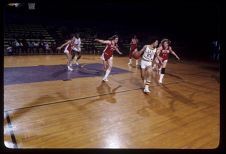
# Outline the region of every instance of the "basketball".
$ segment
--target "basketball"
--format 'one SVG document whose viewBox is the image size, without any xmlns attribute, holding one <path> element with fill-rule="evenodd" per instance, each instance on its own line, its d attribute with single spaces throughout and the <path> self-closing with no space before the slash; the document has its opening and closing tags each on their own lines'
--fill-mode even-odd
<svg viewBox="0 0 226 154">
<path fill-rule="evenodd" d="M 140 52 L 136 51 L 134 51 L 132 55 L 133 58 L 135 59 L 139 59 L 141 55 Z"/>
</svg>

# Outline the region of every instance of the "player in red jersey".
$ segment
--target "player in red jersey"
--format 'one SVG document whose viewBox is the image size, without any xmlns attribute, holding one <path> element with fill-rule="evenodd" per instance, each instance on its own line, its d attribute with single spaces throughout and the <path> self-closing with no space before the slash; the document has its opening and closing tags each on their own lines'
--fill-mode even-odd
<svg viewBox="0 0 226 154">
<path fill-rule="evenodd" d="M 138 40 L 135 34 L 134 36 L 131 40 L 130 47 L 129 59 L 129 63 L 127 64 L 131 65 L 132 63 L 132 56 L 133 52 L 138 51 L 137 47 L 138 45 Z M 136 60 L 136 65 L 138 65 L 138 60 Z"/>
<path fill-rule="evenodd" d="M 106 70 L 105 75 L 103 79 L 103 81 L 108 81 L 108 79 L 107 79 L 109 74 L 110 74 L 113 63 L 113 52 L 116 51 L 120 54 L 123 54 L 119 51 L 117 43 L 119 38 L 117 37 L 119 36 L 115 35 L 110 38 L 108 39 L 110 40 L 104 40 L 96 39 L 94 40 L 100 43 L 105 44 L 106 44 L 106 46 L 101 57 L 102 61 L 103 59 L 104 69 Z"/>
<path fill-rule="evenodd" d="M 72 57 L 73 53 L 72 52 L 74 51 L 72 51 L 75 45 L 75 37 L 73 34 L 72 39 L 68 40 L 67 42 L 63 44 L 59 47 L 56 49 L 60 50 L 62 47 L 66 46 L 64 50 L 65 55 L 66 54 L 68 62 L 67 63 L 67 67 L 69 71 L 70 71 L 74 70 L 72 68 L 72 64 L 73 60 Z"/>
<path fill-rule="evenodd" d="M 160 57 L 158 58 L 162 61 L 159 64 L 159 71 L 160 77 L 158 82 L 159 82 L 161 85 L 163 81 L 162 81 L 165 74 L 166 64 L 167 66 L 168 58 L 170 53 L 174 55 L 179 61 L 180 59 L 174 51 L 173 52 L 171 45 L 170 47 L 171 41 L 168 39 L 163 39 L 160 44 L 157 50 L 157 55 Z M 159 62 L 158 59 L 156 59 L 154 60 L 158 63 Z"/>
</svg>

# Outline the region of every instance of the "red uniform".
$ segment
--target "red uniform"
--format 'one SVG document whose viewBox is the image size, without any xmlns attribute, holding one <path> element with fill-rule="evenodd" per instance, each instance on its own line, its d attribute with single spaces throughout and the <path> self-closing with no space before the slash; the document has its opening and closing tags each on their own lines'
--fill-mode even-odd
<svg viewBox="0 0 226 154">
<path fill-rule="evenodd" d="M 104 57 L 105 62 L 106 61 L 112 57 L 113 53 L 113 51 L 117 50 L 116 49 L 116 47 L 112 42 L 106 46 L 103 53 L 104 55 L 103 54 Z"/>
<path fill-rule="evenodd" d="M 170 46 L 168 49 L 163 49 L 163 47 L 161 47 L 159 48 L 160 52 L 160 55 L 158 55 L 162 58 L 162 62 L 165 62 L 163 61 L 168 60 L 169 55 L 171 48 Z"/>
<path fill-rule="evenodd" d="M 132 40 L 130 44 L 130 51 L 129 58 L 131 59 L 132 58 L 132 54 L 135 50 L 136 48 L 137 50 L 137 40 Z"/>
<path fill-rule="evenodd" d="M 66 46 L 65 51 L 67 51 L 71 54 L 72 54 L 72 50 L 74 47 L 74 42 L 72 41 Z"/>
</svg>

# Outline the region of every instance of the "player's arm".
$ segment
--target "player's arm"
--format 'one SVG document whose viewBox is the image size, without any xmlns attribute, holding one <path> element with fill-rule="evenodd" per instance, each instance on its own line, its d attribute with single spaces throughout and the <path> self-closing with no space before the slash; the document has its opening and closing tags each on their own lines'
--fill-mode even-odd
<svg viewBox="0 0 226 154">
<path fill-rule="evenodd" d="M 147 47 L 147 45 L 143 45 L 145 46 L 139 51 L 141 55 L 142 54 L 143 54 L 145 50 Z"/>
<path fill-rule="evenodd" d="M 173 54 L 179 61 L 180 59 L 177 54 L 173 51 L 171 47 L 169 48 L 172 55 Z"/>
<path fill-rule="evenodd" d="M 120 55 L 122 55 L 122 51 L 121 53 L 118 48 L 117 46 L 115 49 Z"/>
<path fill-rule="evenodd" d="M 60 49 L 71 42 L 70 40 L 68 41 L 60 46 L 60 47 L 57 48 Z"/>
<path fill-rule="evenodd" d="M 112 43 L 108 40 L 95 39 L 94 41 L 96 41 L 103 44 L 108 44 Z"/>
</svg>

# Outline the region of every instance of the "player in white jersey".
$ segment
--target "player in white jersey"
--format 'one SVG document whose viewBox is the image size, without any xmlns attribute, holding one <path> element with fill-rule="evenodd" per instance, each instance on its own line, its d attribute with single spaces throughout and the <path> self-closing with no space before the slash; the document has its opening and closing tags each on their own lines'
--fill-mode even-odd
<svg viewBox="0 0 226 154">
<path fill-rule="evenodd" d="M 76 65 L 80 65 L 78 63 L 78 61 L 81 57 L 81 40 L 78 33 L 77 35 L 76 33 L 75 37 L 74 46 L 72 49 L 73 53 L 72 51 L 73 56 L 72 57 L 72 61 L 75 60 Z M 72 62 L 71 65 L 72 67 Z"/>
<path fill-rule="evenodd" d="M 152 64 L 152 62 L 154 58 L 156 55 L 156 50 L 158 49 L 156 49 L 158 45 L 158 41 L 157 39 L 153 39 L 154 40 L 150 41 L 150 44 L 148 45 L 144 45 L 144 47 L 139 51 L 142 55 L 143 54 L 141 58 L 141 76 L 145 86 L 144 87 L 144 93 L 150 93 L 149 86 L 149 85 L 151 81 Z"/>
</svg>

